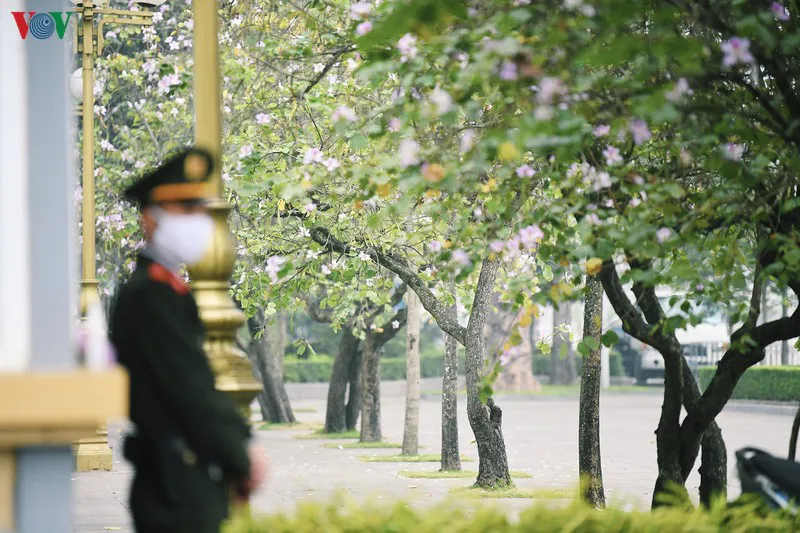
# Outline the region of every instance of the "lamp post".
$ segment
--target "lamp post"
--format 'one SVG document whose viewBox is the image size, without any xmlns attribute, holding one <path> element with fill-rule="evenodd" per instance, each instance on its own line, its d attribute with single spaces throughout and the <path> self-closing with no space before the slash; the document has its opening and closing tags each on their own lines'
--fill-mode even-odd
<svg viewBox="0 0 800 533">
<path fill-rule="evenodd" d="M 99 302 L 98 283 L 96 273 L 95 219 L 94 142 L 94 68 L 95 56 L 102 54 L 104 46 L 104 26 L 109 23 L 124 25 L 149 26 L 153 24 L 152 12 L 117 10 L 103 7 L 107 0 L 71 0 L 77 7 L 71 11 L 79 15 L 73 41 L 73 52 L 82 56 L 81 68 L 74 72 L 70 80 L 70 89 L 76 100 L 81 101 L 83 130 L 82 190 L 82 262 L 80 296 L 80 308 L 82 320 L 86 318 L 90 308 Z M 111 470 L 113 465 L 112 454 L 108 444 L 106 427 L 99 428 L 95 437 L 80 440 L 75 443 L 76 467 L 77 471 Z M 167 0 L 140 0 L 138 4 L 146 6 L 159 6 Z"/>
<path fill-rule="evenodd" d="M 227 223 L 230 206 L 223 198 L 222 165 L 220 61 L 218 45 L 219 16 L 217 0 L 193 0 L 194 28 L 193 32 L 195 133 L 197 145 L 211 151 L 216 162 L 212 179 L 215 187 L 216 197 L 209 206 L 215 227 L 212 246 L 206 257 L 189 271 L 200 314 L 207 331 L 206 352 L 215 374 L 216 388 L 230 395 L 249 421 L 250 405 L 262 386 L 254 379 L 251 365 L 246 355 L 237 346 L 234 339 L 237 330 L 246 320 L 244 315 L 234 304 L 229 295 L 229 281 L 235 262 L 235 251 Z"/>
</svg>

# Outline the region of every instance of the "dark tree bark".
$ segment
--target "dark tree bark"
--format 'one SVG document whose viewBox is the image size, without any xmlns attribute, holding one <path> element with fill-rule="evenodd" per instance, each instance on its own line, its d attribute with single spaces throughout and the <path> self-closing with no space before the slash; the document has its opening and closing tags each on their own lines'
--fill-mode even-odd
<svg viewBox="0 0 800 533">
<path fill-rule="evenodd" d="M 510 486 L 511 482 L 506 451 L 502 430 L 502 412 L 490 396 L 484 405 L 480 397 L 480 382 L 484 365 L 486 344 L 484 334 L 484 326 L 499 264 L 496 260 L 484 259 L 477 285 L 467 328 L 466 341 L 466 364 L 467 410 L 468 418 L 476 440 L 479 458 L 479 469 L 476 486 L 487 488 L 498 488 Z"/>
<path fill-rule="evenodd" d="M 344 432 L 348 427 L 345 402 L 348 385 L 350 378 L 350 366 L 360 343 L 359 339 L 352 334 L 351 324 L 346 324 L 342 329 L 339 343 L 338 352 L 334 360 L 328 391 L 324 431 L 328 433 L 337 433 Z"/>
<path fill-rule="evenodd" d="M 798 410 L 794 418 L 793 425 L 791 430 L 790 439 L 790 445 L 789 450 L 788 459 L 794 461 L 796 457 L 796 453 L 798 437 L 798 433 L 800 432 L 800 407 Z"/>
<path fill-rule="evenodd" d="M 362 381 L 363 367 L 363 349 L 358 348 L 350 361 L 349 376 L 348 398 L 345 410 L 346 412 L 346 425 L 347 431 L 354 431 L 357 426 L 360 413 L 363 394 L 363 385 Z"/>
<path fill-rule="evenodd" d="M 253 366 L 256 378 L 260 380 L 263 386 L 263 390 L 259 395 L 259 404 L 262 409 L 262 415 L 265 421 L 276 423 L 292 423 L 296 422 L 282 378 L 281 366 L 277 360 L 283 355 L 283 346 L 276 345 L 278 336 L 269 326 L 265 326 L 265 320 L 263 310 L 259 309 L 247 322 L 252 339 L 248 347 L 247 352 Z"/>
<path fill-rule="evenodd" d="M 378 344 L 374 333 L 368 332 L 364 343 L 363 368 L 363 376 L 362 385 L 363 389 L 360 438 L 360 442 L 377 442 L 382 440 L 380 417 L 380 356 L 381 348 Z"/>
<path fill-rule="evenodd" d="M 581 493 L 583 500 L 596 508 L 605 507 L 605 501 L 603 484 L 600 441 L 600 409 L 601 347 L 600 342 L 602 327 L 603 290 L 601 282 L 595 276 L 587 276 L 587 292 L 584 304 L 584 316 L 583 339 L 593 339 L 599 347 L 584 356 L 581 371 L 579 417 L 579 469 L 581 480 Z"/>
<path fill-rule="evenodd" d="M 788 315 L 788 291 L 786 286 L 783 286 L 781 290 L 781 317 L 785 319 Z M 781 343 L 781 365 L 789 365 L 789 344 L 788 340 L 783 340 Z"/>
</svg>

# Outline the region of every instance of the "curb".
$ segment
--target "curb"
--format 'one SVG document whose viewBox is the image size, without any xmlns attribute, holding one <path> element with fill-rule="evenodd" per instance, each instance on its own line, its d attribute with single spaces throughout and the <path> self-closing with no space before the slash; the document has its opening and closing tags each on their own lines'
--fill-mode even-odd
<svg viewBox="0 0 800 533">
<path fill-rule="evenodd" d="M 799 405 L 795 402 L 787 402 L 744 400 L 730 400 L 726 405 L 724 409 L 735 411 L 755 412 L 759 413 L 794 416 L 797 413 Z"/>
</svg>

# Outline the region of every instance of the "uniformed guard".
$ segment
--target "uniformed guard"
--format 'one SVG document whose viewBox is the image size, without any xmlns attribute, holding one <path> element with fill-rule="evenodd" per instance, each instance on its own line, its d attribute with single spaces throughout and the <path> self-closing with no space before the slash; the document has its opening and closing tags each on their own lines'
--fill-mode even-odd
<svg viewBox="0 0 800 533">
<path fill-rule="evenodd" d="M 130 506 L 137 533 L 217 533 L 228 512 L 231 485 L 243 497 L 263 484 L 266 473 L 266 456 L 261 448 L 251 443 L 251 431 L 231 399 L 215 388 L 214 377 L 203 349 L 204 330 L 191 289 L 177 273 L 181 265 L 191 265 L 201 260 L 210 247 L 214 224 L 207 211 L 206 202 L 212 195 L 210 177 L 214 161 L 210 154 L 197 148 L 188 148 L 126 189 L 125 198 L 138 206 L 146 243 L 131 279 L 118 291 L 110 323 L 110 335 L 120 362 L 128 370 L 130 381 L 130 418 L 136 429 L 125 438 L 124 453 L 136 470 L 130 494 Z"/>
</svg>

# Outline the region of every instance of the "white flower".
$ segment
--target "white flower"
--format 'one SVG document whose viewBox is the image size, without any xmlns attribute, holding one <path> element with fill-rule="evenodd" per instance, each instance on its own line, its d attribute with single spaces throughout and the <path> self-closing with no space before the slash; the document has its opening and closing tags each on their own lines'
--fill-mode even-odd
<svg viewBox="0 0 800 533">
<path fill-rule="evenodd" d="M 237 27 L 241 25 L 243 21 L 243 16 L 239 15 L 235 17 L 230 21 L 230 22 L 232 26 Z"/>
<path fill-rule="evenodd" d="M 659 243 L 663 243 L 672 235 L 672 231 L 669 228 L 663 227 L 656 231 L 656 238 Z"/>
<path fill-rule="evenodd" d="M 275 283 L 278 281 L 278 274 L 286 259 L 282 257 L 278 256 L 272 256 L 268 258 L 266 268 L 265 270 L 268 274 L 272 282 Z"/>
<path fill-rule="evenodd" d="M 538 103 L 543 104 L 551 104 L 565 95 L 567 91 L 566 87 L 560 79 L 549 77 L 545 77 L 540 82 L 538 87 L 537 98 Z"/>
<path fill-rule="evenodd" d="M 391 322 L 392 329 L 396 330 L 399 329 L 400 325 L 400 322 L 396 320 L 395 320 Z"/>
<path fill-rule="evenodd" d="M 324 161 L 323 164 L 329 172 L 332 172 L 341 166 L 341 163 L 335 158 L 331 157 Z"/>
<path fill-rule="evenodd" d="M 315 203 L 311 202 L 304 206 L 305 211 L 308 213 L 310 213 L 316 210 L 317 206 Z"/>
<path fill-rule="evenodd" d="M 591 213 L 586 216 L 586 218 L 587 222 L 591 225 L 597 226 L 601 226 L 603 223 L 596 213 Z"/>
<path fill-rule="evenodd" d="M 415 141 L 406 139 L 401 142 L 398 151 L 401 166 L 406 168 L 420 163 L 419 155 L 420 149 L 420 145 Z"/>
<path fill-rule="evenodd" d="M 504 242 L 499 240 L 495 240 L 491 242 L 489 246 L 491 251 L 498 253 L 502 252 L 505 246 Z"/>
<path fill-rule="evenodd" d="M 258 125 L 270 124 L 272 117 L 270 114 L 262 113 L 258 113 L 255 118 Z"/>
<path fill-rule="evenodd" d="M 536 172 L 534 168 L 527 164 L 524 164 L 516 169 L 516 175 L 521 178 L 530 178 L 534 176 Z"/>
<path fill-rule="evenodd" d="M 337 122 L 341 120 L 344 120 L 348 122 L 353 122 L 357 119 L 355 112 L 352 108 L 343 105 L 338 107 L 334 112 L 331 117 L 333 122 Z"/>
<path fill-rule="evenodd" d="M 322 63 L 317 63 L 313 65 L 313 72 L 315 73 L 319 73 L 323 71 L 325 67 L 326 66 Z"/>
<path fill-rule="evenodd" d="M 454 105 L 453 99 L 448 92 L 437 87 L 430 93 L 430 101 L 436 106 L 437 112 L 440 115 L 444 114 L 453 109 Z"/>
<path fill-rule="evenodd" d="M 418 52 L 416 45 L 417 39 L 414 35 L 407 33 L 397 41 L 396 47 L 401 54 L 401 62 L 405 63 L 416 56 Z"/>
<path fill-rule="evenodd" d="M 460 144 L 459 149 L 460 153 L 465 153 L 469 151 L 474 145 L 476 134 L 475 129 L 466 129 L 462 134 L 460 140 Z"/>
<path fill-rule="evenodd" d="M 153 23 L 157 23 L 162 21 L 163 19 L 163 14 L 160 12 L 154 12 L 152 16 L 152 19 Z"/>
<path fill-rule="evenodd" d="M 358 253 L 358 258 L 363 261 L 368 261 L 370 260 L 370 256 L 366 253 L 362 251 Z"/>
<path fill-rule="evenodd" d="M 322 151 L 316 148 L 309 148 L 306 153 L 304 157 L 304 164 L 308 165 L 312 163 L 320 163 L 323 161 L 324 155 Z"/>
<path fill-rule="evenodd" d="M 629 203 L 629 206 L 634 207 L 636 207 L 642 203 L 641 199 L 637 198 L 632 198 Z"/>
<path fill-rule="evenodd" d="M 103 138 L 100 142 L 100 144 L 101 148 L 106 151 L 116 151 L 116 149 L 108 140 L 104 139 Z"/>
<path fill-rule="evenodd" d="M 371 11 L 372 7 L 370 3 L 366 2 L 356 2 L 351 4 L 350 11 L 350 18 L 353 20 L 361 20 L 366 19 L 369 15 Z"/>
<path fill-rule="evenodd" d="M 397 117 L 393 117 L 389 122 L 387 126 L 387 130 L 391 132 L 396 132 L 400 131 L 402 124 L 401 120 Z"/>
<path fill-rule="evenodd" d="M 618 148 L 614 146 L 608 146 L 603 152 L 607 165 L 612 166 L 616 165 L 623 162 L 623 159 Z"/>
<path fill-rule="evenodd" d="M 438 240 L 434 240 L 429 243 L 429 248 L 432 252 L 436 253 L 440 252 L 443 248 L 443 244 L 439 241 Z"/>
<path fill-rule="evenodd" d="M 240 157 L 245 158 L 251 156 L 253 153 L 253 146 L 252 144 L 248 144 L 243 146 L 242 146 L 239 152 Z"/>
<path fill-rule="evenodd" d="M 324 275 L 330 275 L 332 272 L 331 268 L 326 264 L 324 264 L 321 266 L 321 270 Z"/>
<path fill-rule="evenodd" d="M 357 35 L 361 36 L 365 35 L 371 31 L 373 26 L 371 22 L 370 21 L 366 21 L 357 25 L 356 30 Z"/>
</svg>

